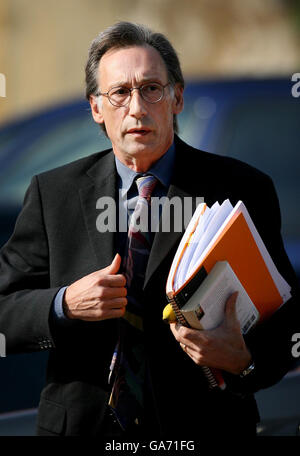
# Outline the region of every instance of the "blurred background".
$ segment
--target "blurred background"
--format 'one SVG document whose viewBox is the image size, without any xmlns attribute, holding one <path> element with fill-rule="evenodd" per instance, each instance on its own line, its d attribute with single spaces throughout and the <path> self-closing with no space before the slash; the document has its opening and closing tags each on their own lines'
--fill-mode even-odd
<svg viewBox="0 0 300 456">
<path fill-rule="evenodd" d="M 84 98 L 84 68 L 90 43 L 95 36 L 106 27 L 120 20 L 139 22 L 165 34 L 178 52 L 186 80 L 185 109 L 179 117 L 180 136 L 190 144 L 208 151 L 239 158 L 270 174 L 277 189 L 282 211 L 282 232 L 287 252 L 300 279 L 300 221 L 299 212 L 300 190 L 300 83 L 300 1 L 294 0 L 162 0 L 1 0 L 0 5 L 0 245 L 6 242 L 12 232 L 15 220 L 22 204 L 24 193 L 33 175 L 108 147 L 109 142 L 92 121 L 88 105 Z M 12 355 L 0 359 L 0 435 L 34 435 L 37 403 L 44 379 L 47 353 Z M 277 385 L 256 394 L 262 419 L 258 430 L 261 435 L 298 435 L 300 420 L 300 378 L 298 369 L 294 369 Z"/>
</svg>

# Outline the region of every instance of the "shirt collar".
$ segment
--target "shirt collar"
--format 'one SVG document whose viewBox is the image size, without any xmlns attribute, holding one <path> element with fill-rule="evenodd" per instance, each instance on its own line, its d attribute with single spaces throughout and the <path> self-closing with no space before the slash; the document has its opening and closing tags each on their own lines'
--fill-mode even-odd
<svg viewBox="0 0 300 456">
<path fill-rule="evenodd" d="M 175 158 L 175 148 L 174 141 L 167 151 L 146 173 L 154 176 L 167 188 L 169 187 L 173 170 Z M 115 160 L 118 176 L 119 174 L 119 188 L 122 189 L 122 197 L 126 194 L 130 188 L 136 176 L 140 174 L 134 171 L 130 168 L 125 165 L 115 156 Z"/>
</svg>

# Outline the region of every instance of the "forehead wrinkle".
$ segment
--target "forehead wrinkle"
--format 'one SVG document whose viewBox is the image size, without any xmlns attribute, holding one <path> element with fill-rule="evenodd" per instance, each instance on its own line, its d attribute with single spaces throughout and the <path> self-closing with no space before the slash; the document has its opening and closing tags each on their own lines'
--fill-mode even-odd
<svg viewBox="0 0 300 456">
<path fill-rule="evenodd" d="M 100 59 L 98 70 L 98 83 L 100 87 L 100 68 L 102 74 L 105 73 L 104 79 L 111 79 L 105 83 L 109 86 L 105 90 L 122 85 L 127 86 L 134 86 L 148 81 L 159 82 L 163 84 L 167 82 L 168 78 L 167 70 L 163 60 L 157 51 L 149 46 L 149 49 L 154 50 L 158 59 L 162 65 L 158 64 L 157 58 L 152 59 L 146 58 L 142 54 L 142 56 L 137 53 L 131 61 L 131 65 L 127 65 L 127 59 L 122 56 L 122 49 L 109 51 Z M 121 55 L 120 59 L 111 60 L 111 58 L 116 52 L 120 51 Z M 121 68 L 123 63 L 125 68 Z M 134 63 L 134 67 L 132 67 L 132 62 Z"/>
<path fill-rule="evenodd" d="M 147 82 L 157 82 L 164 83 L 163 79 L 165 79 L 165 75 L 160 72 L 158 72 L 156 66 L 151 66 L 153 67 L 147 68 L 145 72 L 143 69 L 135 68 L 129 70 L 127 74 L 125 72 L 120 75 L 116 75 L 116 78 L 113 78 L 109 83 L 108 89 L 119 86 L 134 87 L 132 86 L 140 85 Z"/>
<path fill-rule="evenodd" d="M 163 86 L 163 81 L 162 83 L 161 78 L 153 76 L 150 76 L 148 77 L 134 78 L 135 81 L 137 81 L 137 85 L 140 86 L 149 82 L 157 82 L 162 84 Z M 109 85 L 108 90 L 115 87 L 136 87 L 136 84 L 133 84 L 125 80 L 120 80 L 122 81 L 116 81 Z"/>
</svg>

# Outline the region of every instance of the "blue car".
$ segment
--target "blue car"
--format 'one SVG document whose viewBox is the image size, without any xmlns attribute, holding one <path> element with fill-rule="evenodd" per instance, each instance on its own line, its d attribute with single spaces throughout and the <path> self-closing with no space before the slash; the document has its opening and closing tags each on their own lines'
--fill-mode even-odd
<svg viewBox="0 0 300 456">
<path fill-rule="evenodd" d="M 298 207 L 300 199 L 300 135 L 299 131 L 300 99 L 292 95 L 293 82 L 289 78 L 265 80 L 255 79 L 216 81 L 188 81 L 185 93 L 185 108 L 179 119 L 180 136 L 191 145 L 207 151 L 235 157 L 257 167 L 271 176 L 278 193 L 282 214 L 282 233 L 287 253 L 300 280 L 300 220 Z M 12 233 L 17 215 L 21 208 L 23 197 L 33 175 L 64 164 L 103 149 L 110 147 L 110 143 L 91 117 L 88 103 L 81 98 L 16 120 L 0 128 L 0 246 L 4 243 Z M 27 435 L 34 434 L 37 404 L 44 379 L 47 355 L 43 353 L 15 355 L 0 359 L 0 435 Z M 300 422 L 300 371 L 296 368 L 278 384 L 256 394 L 262 420 L 258 427 L 258 433 L 262 435 L 298 435 Z"/>
</svg>

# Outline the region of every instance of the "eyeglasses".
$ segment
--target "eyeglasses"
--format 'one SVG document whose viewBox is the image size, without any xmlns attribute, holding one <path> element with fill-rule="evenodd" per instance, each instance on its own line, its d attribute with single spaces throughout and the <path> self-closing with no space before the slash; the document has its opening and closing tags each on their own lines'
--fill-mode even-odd
<svg viewBox="0 0 300 456">
<path fill-rule="evenodd" d="M 164 94 L 164 90 L 170 83 L 163 85 L 156 83 L 145 83 L 139 87 L 135 87 L 129 88 L 121 86 L 111 88 L 109 91 L 104 93 L 98 92 L 97 96 L 101 95 L 107 97 L 112 105 L 119 107 L 125 106 L 129 103 L 131 96 L 132 91 L 136 89 L 139 90 L 141 96 L 146 102 L 154 104 L 162 100 Z"/>
</svg>

